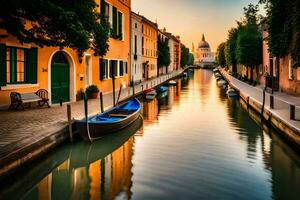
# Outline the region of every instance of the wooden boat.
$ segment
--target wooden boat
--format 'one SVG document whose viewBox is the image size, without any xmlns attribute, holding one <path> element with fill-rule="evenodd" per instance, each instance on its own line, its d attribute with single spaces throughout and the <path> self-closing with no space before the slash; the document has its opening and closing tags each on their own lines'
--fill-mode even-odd
<svg viewBox="0 0 300 200">
<path fill-rule="evenodd" d="M 226 81 L 222 79 L 223 80 L 220 80 L 217 82 L 218 86 L 222 86 L 228 83 Z"/>
<path fill-rule="evenodd" d="M 113 108 L 101 114 L 98 114 L 87 119 L 78 121 L 76 123 L 77 128 L 80 134 L 85 141 L 89 141 L 91 142 L 95 140 L 99 139 L 106 135 L 113 133 L 122 129 L 128 126 L 138 119 L 140 115 L 141 106 L 140 102 L 136 98 L 132 98 L 131 100 L 119 106 Z"/>
<path fill-rule="evenodd" d="M 219 72 L 219 70 L 220 69 L 216 68 L 214 69 L 213 70 L 214 74 L 215 73 Z"/>
<path fill-rule="evenodd" d="M 238 95 L 238 94 L 233 88 L 229 87 L 226 93 L 228 97 L 237 97 Z"/>
<path fill-rule="evenodd" d="M 171 80 L 167 83 L 171 86 L 176 86 L 177 84 L 177 82 L 173 80 Z"/>
<path fill-rule="evenodd" d="M 155 99 L 155 98 L 157 94 L 156 90 L 154 89 L 148 89 L 143 92 L 144 94 L 144 98 L 147 100 L 151 100 Z"/>
<path fill-rule="evenodd" d="M 156 92 L 157 90 L 157 93 L 163 93 L 167 91 L 168 91 L 168 87 L 164 86 L 159 86 L 161 87 L 157 88 Z"/>
</svg>

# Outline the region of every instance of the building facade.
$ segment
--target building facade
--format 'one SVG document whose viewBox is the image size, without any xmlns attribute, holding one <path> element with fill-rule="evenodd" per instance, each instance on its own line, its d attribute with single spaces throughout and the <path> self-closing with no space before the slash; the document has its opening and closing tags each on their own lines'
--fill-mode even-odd
<svg viewBox="0 0 300 200">
<path fill-rule="evenodd" d="M 159 28 L 158 33 L 158 42 L 159 40 L 163 42 L 168 42 L 168 46 L 170 50 L 169 44 L 170 38 L 166 33 L 165 35 L 166 29 L 165 29 L 160 30 Z M 170 72 L 169 70 L 169 66 L 159 66 L 158 64 L 158 76 L 166 74 Z M 170 55 L 171 57 L 171 52 Z M 158 50 L 159 52 L 159 49 Z"/>
<path fill-rule="evenodd" d="M 268 32 L 266 24 L 264 20 L 261 24 L 262 35 L 263 41 L 263 45 L 262 49 L 263 53 L 262 64 L 257 71 L 258 75 L 259 82 L 269 88 L 273 88 L 275 91 L 279 91 L 284 92 L 291 95 L 300 96 L 300 66 L 293 66 L 293 60 L 291 54 L 287 54 L 287 55 L 279 59 L 270 55 L 269 48 L 267 40 L 268 40 Z"/>
<path fill-rule="evenodd" d="M 133 78 L 135 83 L 140 83 L 143 79 L 143 72 L 142 53 L 142 22 L 142 17 L 139 15 L 133 12 L 131 12 L 131 46 L 132 44 L 131 53 L 131 70 L 132 74 L 131 75 Z"/>
<path fill-rule="evenodd" d="M 169 66 L 168 67 L 168 73 L 172 72 L 173 71 L 178 70 L 180 69 L 181 57 L 181 43 L 180 38 L 179 36 L 175 36 L 172 34 L 168 32 L 167 33 L 165 29 L 164 28 L 163 33 L 168 39 L 170 41 L 168 42 L 170 54 L 170 61 L 171 61 Z"/>
<path fill-rule="evenodd" d="M 143 80 L 147 80 L 153 78 L 157 76 L 157 60 L 158 56 L 157 49 L 158 26 L 157 24 L 153 22 L 142 16 L 141 15 L 142 19 L 142 61 L 143 68 L 142 72 L 143 76 Z"/>
<path fill-rule="evenodd" d="M 131 4 L 130 0 L 107 0 L 105 3 L 105 11 L 116 34 L 109 39 L 109 50 L 106 55 L 102 58 L 93 55 L 93 52 L 88 51 L 84 53 L 83 57 L 79 57 L 75 50 L 68 48 L 61 49 L 58 47 L 48 47 L 40 48 L 33 44 L 27 44 L 21 43 L 13 36 L 8 34 L 8 37 L 0 39 L 0 85 L 1 89 L 0 94 L 0 107 L 7 107 L 10 103 L 10 93 L 13 92 L 25 93 L 30 92 L 35 92 L 39 89 L 46 89 L 49 93 L 50 104 L 55 104 L 61 101 L 66 102 L 73 102 L 80 98 L 82 93 L 88 85 L 96 84 L 102 92 L 106 93 L 112 91 L 111 74 L 112 68 L 115 68 L 116 82 L 116 88 L 121 84 L 129 85 L 130 63 L 130 20 Z M 100 13 L 101 0 L 96 0 L 98 6 L 98 12 Z M 0 32 L 6 33 L 5 29 Z"/>
</svg>

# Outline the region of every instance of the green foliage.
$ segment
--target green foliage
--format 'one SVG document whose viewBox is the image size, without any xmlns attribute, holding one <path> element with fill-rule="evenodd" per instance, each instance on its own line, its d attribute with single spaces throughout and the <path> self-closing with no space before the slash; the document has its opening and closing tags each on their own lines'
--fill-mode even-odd
<svg viewBox="0 0 300 200">
<path fill-rule="evenodd" d="M 226 66 L 226 57 L 225 55 L 226 43 L 222 43 L 218 46 L 216 56 L 216 60 L 218 65 L 224 67 Z"/>
<path fill-rule="evenodd" d="M 98 87 L 96 85 L 92 85 L 88 87 L 87 86 L 86 91 L 87 95 L 90 95 L 94 93 L 98 93 L 99 91 Z"/>
<path fill-rule="evenodd" d="M 225 54 L 226 60 L 227 65 L 233 65 L 231 66 L 236 67 L 237 63 L 236 55 L 237 41 L 239 33 L 239 28 L 232 28 L 229 32 L 228 38 L 226 44 Z"/>
<path fill-rule="evenodd" d="M 194 55 L 191 53 L 189 53 L 189 58 L 187 64 L 188 65 L 194 65 Z"/>
<path fill-rule="evenodd" d="M 171 62 L 170 55 L 170 50 L 168 44 L 169 40 L 167 39 L 168 38 L 164 39 L 159 36 L 158 39 L 158 67 L 169 66 Z"/>
<path fill-rule="evenodd" d="M 238 63 L 241 64 L 245 66 L 253 67 L 258 65 L 261 64 L 262 60 L 262 40 L 260 34 L 256 25 L 248 25 L 241 29 L 238 37 L 237 44 L 236 54 Z"/>
<path fill-rule="evenodd" d="M 95 55 L 104 56 L 108 50 L 108 46 L 107 42 L 109 38 L 109 33 L 110 29 L 107 20 L 104 20 L 104 15 L 97 14 L 97 5 L 94 0 L 82 0 L 78 1 L 68 0 L 32 0 L 28 1 L 20 0 L 16 0 L 10 1 L 0 0 L 0 28 L 7 30 L 8 33 L 16 37 L 20 41 L 26 43 L 34 43 L 41 47 L 45 46 L 66 47 L 72 48 L 78 51 L 79 55 L 82 55 L 84 51 L 90 49 L 94 51 Z M 1 35 L 1 37 L 6 37 L 6 35 Z"/>
<path fill-rule="evenodd" d="M 181 67 L 185 67 L 188 63 L 189 59 L 189 50 L 185 45 L 181 45 Z"/>
</svg>

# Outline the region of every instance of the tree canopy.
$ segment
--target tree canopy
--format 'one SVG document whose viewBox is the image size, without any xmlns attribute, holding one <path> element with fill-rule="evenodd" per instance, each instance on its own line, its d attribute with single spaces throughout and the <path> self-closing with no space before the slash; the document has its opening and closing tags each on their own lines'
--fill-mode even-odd
<svg viewBox="0 0 300 200">
<path fill-rule="evenodd" d="M 218 65 L 222 67 L 225 67 L 226 65 L 226 58 L 225 54 L 226 44 L 225 42 L 223 43 L 222 43 L 218 46 L 216 56 L 216 60 Z"/>
<path fill-rule="evenodd" d="M 239 28 L 231 28 L 233 29 L 229 30 L 228 38 L 226 42 L 226 46 L 225 53 L 226 61 L 227 65 L 232 65 L 234 73 L 235 71 L 236 73 L 236 68 L 237 62 L 236 55 L 237 41 L 239 32 Z"/>
<path fill-rule="evenodd" d="M 181 67 L 185 67 L 188 63 L 190 54 L 189 50 L 186 46 L 182 44 L 181 47 Z"/>
<path fill-rule="evenodd" d="M 96 55 L 105 55 L 109 47 L 107 43 L 109 37 L 110 27 L 104 16 L 97 12 L 97 5 L 94 0 L 82 0 L 78 1 L 68 0 L 29 0 L 31 1 L 18 0 L 8 1 L 4 0 L 0 0 L 0 28 L 6 30 L 8 34 L 11 34 L 17 38 L 21 43 L 34 43 L 40 47 L 47 46 L 69 47 L 77 50 L 80 56 L 85 51 L 89 49 L 93 50 Z M 8 35 L 1 35 L 1 37 L 5 37 Z"/>
<path fill-rule="evenodd" d="M 170 57 L 170 50 L 168 44 L 169 41 L 166 37 L 165 39 L 159 36 L 158 39 L 158 67 L 169 66 L 171 62 Z"/>
</svg>

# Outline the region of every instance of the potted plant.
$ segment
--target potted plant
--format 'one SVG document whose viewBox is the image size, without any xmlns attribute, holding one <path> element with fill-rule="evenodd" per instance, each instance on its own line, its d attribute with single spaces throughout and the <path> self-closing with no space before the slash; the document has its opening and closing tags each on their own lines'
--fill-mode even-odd
<svg viewBox="0 0 300 200">
<path fill-rule="evenodd" d="M 96 99 L 98 96 L 99 90 L 97 86 L 96 85 L 92 85 L 86 88 L 86 94 L 87 94 L 89 99 Z"/>
</svg>

